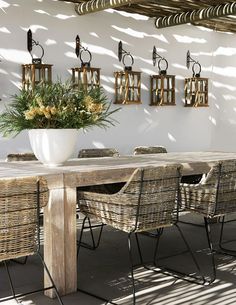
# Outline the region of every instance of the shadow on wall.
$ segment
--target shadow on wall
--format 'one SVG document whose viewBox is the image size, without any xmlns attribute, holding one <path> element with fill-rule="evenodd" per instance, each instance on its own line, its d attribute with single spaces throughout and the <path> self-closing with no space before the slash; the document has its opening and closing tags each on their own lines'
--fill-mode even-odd
<svg viewBox="0 0 236 305">
<path fill-rule="evenodd" d="M 233 36 L 214 32 L 205 28 L 188 25 L 158 30 L 153 26 L 153 21 L 143 16 L 110 10 L 83 16 L 78 16 L 74 11 L 74 4 L 48 0 L 38 1 L 16 0 L 13 5 L 9 0 L 0 1 L 0 13 L 2 24 L 0 28 L 0 54 L 3 58 L 0 68 L 0 95 L 4 102 L 8 101 L 10 95 L 17 91 L 21 83 L 21 64 L 30 62 L 31 58 L 26 47 L 26 32 L 30 27 L 36 40 L 44 46 L 45 52 L 44 62 L 53 64 L 53 76 L 54 80 L 59 76 L 63 79 L 68 79 L 70 75 L 70 69 L 80 64 L 74 52 L 76 34 L 79 34 L 83 45 L 88 47 L 93 55 L 92 67 L 101 67 L 101 83 L 109 97 L 113 100 L 114 90 L 114 71 L 123 69 L 117 58 L 118 41 L 122 40 L 124 46 L 134 57 L 135 61 L 133 69 L 142 72 L 142 105 L 134 105 L 122 106 L 122 111 L 114 115 L 119 124 L 105 131 L 94 129 L 86 133 L 81 133 L 80 143 L 85 147 L 92 147 L 99 145 L 116 147 L 122 153 L 130 153 L 136 145 L 163 145 L 167 147 L 168 151 L 207 150 L 214 148 L 216 144 L 220 146 L 221 140 L 216 140 L 216 134 L 222 134 L 222 141 L 228 141 L 223 137 L 224 131 L 233 127 L 235 119 L 228 119 L 228 115 L 233 117 L 236 108 L 234 67 L 230 66 L 226 69 L 226 61 L 230 63 L 236 52 L 236 48 L 227 48 L 227 42 Z M 158 74 L 157 68 L 153 67 L 151 57 L 153 45 L 156 45 L 158 53 L 166 57 L 169 62 L 168 73 L 176 75 L 176 107 L 149 107 L 149 100 L 150 74 Z M 210 78 L 209 91 L 209 98 L 210 107 L 202 109 L 183 108 L 184 84 L 184 78 L 192 75 L 185 66 L 186 53 L 189 48 L 193 57 L 200 61 L 203 68 L 202 75 Z M 10 143 L 15 143 L 16 150 L 23 149 L 28 145 L 26 140 L 22 142 L 19 148 L 17 138 Z M 223 123 L 221 119 L 223 112 L 227 118 L 227 124 Z M 8 142 L 4 140 L 4 146 L 8 147 Z M 224 110 L 227 102 L 228 108 Z"/>
</svg>

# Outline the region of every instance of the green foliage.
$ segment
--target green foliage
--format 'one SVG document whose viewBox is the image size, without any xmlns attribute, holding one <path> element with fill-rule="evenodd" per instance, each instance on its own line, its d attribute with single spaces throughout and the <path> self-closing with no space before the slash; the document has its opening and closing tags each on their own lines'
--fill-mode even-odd
<svg viewBox="0 0 236 305">
<path fill-rule="evenodd" d="M 107 98 L 101 88 L 97 88 L 87 91 L 82 88 L 74 88 L 70 82 L 63 83 L 60 81 L 52 84 L 40 84 L 35 87 L 34 90 L 26 90 L 22 89 L 19 94 L 14 95 L 11 103 L 0 116 L 0 132 L 2 132 L 4 136 L 16 135 L 23 130 L 28 129 L 57 128 L 56 129 L 68 128 L 79 129 L 93 126 L 106 127 L 110 124 L 113 125 L 115 121 L 109 116 L 120 109 L 110 110 L 110 103 L 107 102 Z"/>
</svg>

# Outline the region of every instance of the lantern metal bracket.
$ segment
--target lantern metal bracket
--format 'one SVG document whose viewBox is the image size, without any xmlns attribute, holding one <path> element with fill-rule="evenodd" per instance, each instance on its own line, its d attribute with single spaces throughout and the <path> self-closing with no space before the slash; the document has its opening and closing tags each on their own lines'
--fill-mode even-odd
<svg viewBox="0 0 236 305">
<path fill-rule="evenodd" d="M 44 50 L 42 46 L 39 42 L 34 40 L 32 36 L 32 31 L 29 29 L 27 33 L 27 47 L 28 51 L 30 54 L 32 59 L 32 63 L 35 64 L 40 64 L 42 63 L 42 59 L 44 55 Z M 32 50 L 34 46 L 39 47 L 41 50 L 41 56 L 37 58 L 34 58 L 32 54 Z"/>
<path fill-rule="evenodd" d="M 89 52 L 88 48 L 83 47 L 80 41 L 80 38 L 78 34 L 76 37 L 76 45 L 75 52 L 78 59 L 78 56 L 81 62 L 81 67 L 90 67 L 90 64 L 92 60 L 92 55 L 90 51 Z M 84 54 L 87 53 L 89 57 L 90 58 L 86 61 L 83 60 L 83 54 Z"/>
<path fill-rule="evenodd" d="M 134 59 L 130 52 L 125 51 L 123 48 L 122 41 L 120 41 L 118 45 L 118 58 L 121 63 L 121 60 L 124 66 L 124 70 L 127 71 L 132 71 L 132 67 L 134 63 Z M 130 60 L 131 61 L 129 66 L 126 66 L 125 61 L 128 57 Z"/>
<path fill-rule="evenodd" d="M 186 61 L 186 65 L 189 70 L 190 66 L 190 63 L 193 63 L 192 67 L 193 77 L 200 77 L 201 71 L 201 64 L 197 61 L 192 58 L 189 49 L 187 52 Z M 195 69 L 197 68 L 198 66 L 198 73 L 196 73 Z"/>
<path fill-rule="evenodd" d="M 158 59 L 158 64 L 159 74 L 162 75 L 166 75 L 167 73 L 168 65 L 168 61 L 164 58 L 166 57 L 163 57 L 157 53 L 156 48 L 154 45 L 153 49 L 152 58 L 153 62 L 153 66 L 155 66 L 157 61 L 158 58 L 159 60 Z M 165 67 L 164 69 L 162 68 L 161 67 L 162 63 L 164 63 Z"/>
</svg>

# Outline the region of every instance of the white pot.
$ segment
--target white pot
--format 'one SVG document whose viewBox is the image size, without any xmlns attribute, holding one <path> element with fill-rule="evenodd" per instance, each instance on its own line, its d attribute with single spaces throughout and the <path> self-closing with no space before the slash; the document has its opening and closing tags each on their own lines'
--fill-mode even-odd
<svg viewBox="0 0 236 305">
<path fill-rule="evenodd" d="M 38 160 L 47 166 L 52 167 L 61 166 L 67 160 L 72 156 L 75 151 L 77 142 L 78 134 L 78 130 L 74 129 L 32 129 L 28 131 L 29 133 L 29 137 L 31 146 L 34 153 Z"/>
</svg>

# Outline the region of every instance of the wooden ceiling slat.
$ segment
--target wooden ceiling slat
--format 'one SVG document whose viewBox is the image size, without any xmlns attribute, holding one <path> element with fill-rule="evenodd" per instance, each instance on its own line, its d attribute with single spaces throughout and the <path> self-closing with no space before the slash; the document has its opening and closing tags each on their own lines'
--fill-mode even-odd
<svg viewBox="0 0 236 305">
<path fill-rule="evenodd" d="M 236 13 L 236 2 L 230 3 L 232 2 L 230 2 L 223 4 L 219 4 L 215 6 L 211 6 L 204 8 L 174 14 L 163 17 L 157 17 L 156 22 L 156 27 L 159 28 L 164 28 L 188 23 L 193 22 L 199 22 L 199 21 L 215 19 L 231 15 L 235 15 Z"/>
<path fill-rule="evenodd" d="M 141 1 L 132 1 L 128 4 L 117 7 L 114 9 L 132 13 L 136 13 L 155 18 L 158 17 L 168 16 L 177 13 L 206 8 L 210 6 L 215 6 L 219 4 L 232 3 L 236 3 L 236 1 L 230 0 L 163 0 Z M 226 18 L 222 17 L 216 19 L 193 22 L 194 25 L 199 25 L 204 26 L 222 31 L 236 32 L 236 20 L 233 15 Z M 68 0 L 75 3 L 82 3 L 91 2 L 91 0 Z M 118 2 L 122 0 L 100 0 L 102 2 Z M 67 0 L 59 0 L 62 1 L 69 1 Z M 94 2 L 99 0 L 92 0 Z"/>
<path fill-rule="evenodd" d="M 87 14 L 104 10 L 110 8 L 116 8 L 120 6 L 129 5 L 139 2 L 146 1 L 144 0 L 92 0 L 88 1 L 85 1 L 76 5 L 75 9 L 76 11 L 79 15 L 83 15 Z"/>
</svg>

